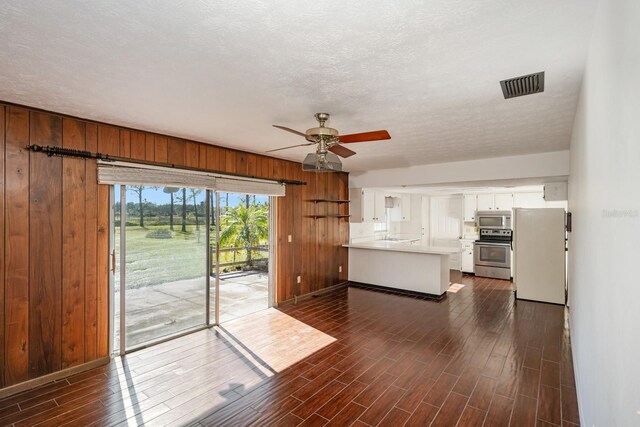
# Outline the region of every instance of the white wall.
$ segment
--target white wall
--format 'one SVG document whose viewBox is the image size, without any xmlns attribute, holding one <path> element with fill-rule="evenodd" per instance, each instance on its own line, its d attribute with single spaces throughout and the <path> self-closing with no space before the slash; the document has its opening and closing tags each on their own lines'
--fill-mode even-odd
<svg viewBox="0 0 640 427">
<path fill-rule="evenodd" d="M 640 284 L 637 274 L 640 257 L 640 61 L 640 0 L 601 0 L 595 24 L 581 97 L 575 120 L 571 146 L 571 162 L 569 208 L 573 215 L 573 231 L 570 235 L 569 270 L 571 313 L 571 336 L 582 426 L 640 426 Z"/>
<path fill-rule="evenodd" d="M 444 183 L 471 182 L 536 178 L 566 177 L 569 173 L 569 151 L 554 152 L 466 161 L 381 170 L 359 173 L 349 173 L 349 187 L 387 187 L 407 185 L 422 185 Z"/>
</svg>

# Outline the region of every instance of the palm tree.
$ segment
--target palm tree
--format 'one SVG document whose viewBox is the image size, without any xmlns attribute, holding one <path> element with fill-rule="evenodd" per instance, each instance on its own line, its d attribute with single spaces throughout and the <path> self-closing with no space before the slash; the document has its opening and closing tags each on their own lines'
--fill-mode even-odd
<svg viewBox="0 0 640 427">
<path fill-rule="evenodd" d="M 231 247 L 240 247 L 247 251 L 246 263 L 250 266 L 252 265 L 252 256 L 250 248 L 259 244 L 261 240 L 266 240 L 268 237 L 268 208 L 264 205 L 253 205 L 247 206 L 242 204 L 236 207 L 228 209 L 221 218 L 221 227 L 220 240 L 221 246 Z"/>
</svg>

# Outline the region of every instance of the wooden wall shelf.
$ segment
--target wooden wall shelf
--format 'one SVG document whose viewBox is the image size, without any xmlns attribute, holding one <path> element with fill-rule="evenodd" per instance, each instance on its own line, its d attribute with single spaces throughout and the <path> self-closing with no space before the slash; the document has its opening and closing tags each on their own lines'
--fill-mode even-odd
<svg viewBox="0 0 640 427">
<path fill-rule="evenodd" d="M 339 214 L 337 215 L 310 215 L 309 217 L 314 219 L 323 218 L 348 218 L 351 216 L 349 215 L 343 214 Z"/>
<path fill-rule="evenodd" d="M 312 199 L 309 201 L 311 201 L 317 204 L 318 203 L 325 202 L 342 204 L 346 203 L 350 203 L 350 200 L 346 200 L 326 199 Z"/>
<path fill-rule="evenodd" d="M 321 218 L 348 218 L 351 216 L 349 214 L 341 213 L 345 210 L 339 207 L 350 202 L 350 200 L 334 199 L 323 199 L 319 198 L 317 199 L 310 199 L 309 201 L 314 203 L 315 207 L 315 213 L 308 216 L 315 220 Z M 318 212 L 317 203 L 334 203 L 338 205 L 338 213 L 328 213 L 328 206 L 326 206 L 325 212 Z"/>
</svg>

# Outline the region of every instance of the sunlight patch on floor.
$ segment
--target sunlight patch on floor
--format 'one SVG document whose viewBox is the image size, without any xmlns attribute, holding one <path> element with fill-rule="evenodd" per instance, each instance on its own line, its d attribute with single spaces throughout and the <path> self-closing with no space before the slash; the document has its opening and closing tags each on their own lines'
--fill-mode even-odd
<svg viewBox="0 0 640 427">
<path fill-rule="evenodd" d="M 271 308 L 249 316 L 226 323 L 216 328 L 223 338 L 227 339 L 244 356 L 266 375 L 270 376 L 277 372 L 280 372 L 336 341 L 336 339 L 302 322 L 275 309 Z"/>
</svg>

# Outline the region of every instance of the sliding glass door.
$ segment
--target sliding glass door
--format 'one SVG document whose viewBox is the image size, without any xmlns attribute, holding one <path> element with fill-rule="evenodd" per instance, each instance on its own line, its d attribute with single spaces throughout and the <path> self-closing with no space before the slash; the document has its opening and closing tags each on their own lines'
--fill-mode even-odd
<svg viewBox="0 0 640 427">
<path fill-rule="evenodd" d="M 269 294 L 268 290 L 269 276 L 269 197 L 265 196 L 222 192 L 219 196 L 220 212 L 220 224 L 218 244 L 219 256 L 219 316 L 220 322 L 228 321 L 269 307 Z"/>
<path fill-rule="evenodd" d="M 119 313 L 124 312 L 124 318 L 118 319 L 118 326 L 124 329 L 124 342 L 120 339 L 119 348 L 132 349 L 199 326 L 205 326 L 207 319 L 207 261 L 208 243 L 206 191 L 194 189 L 137 185 L 133 186 L 121 186 L 119 238 L 121 258 L 117 294 Z"/>
<path fill-rule="evenodd" d="M 145 185 L 116 185 L 113 223 L 114 259 L 120 260 L 115 263 L 113 300 L 114 318 L 113 327 L 114 351 L 120 354 L 158 342 L 185 332 L 228 321 L 234 318 L 268 308 L 270 304 L 269 246 L 269 197 L 230 193 L 217 193 L 209 190 Z"/>
</svg>

